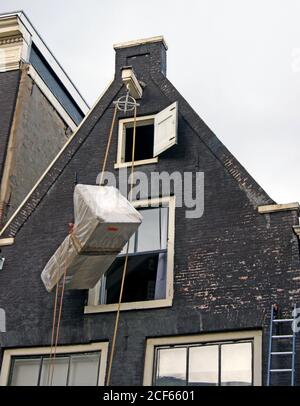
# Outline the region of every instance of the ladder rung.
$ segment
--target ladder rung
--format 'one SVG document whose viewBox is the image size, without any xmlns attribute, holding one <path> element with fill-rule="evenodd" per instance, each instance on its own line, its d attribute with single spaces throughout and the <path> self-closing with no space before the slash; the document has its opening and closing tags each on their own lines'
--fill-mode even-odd
<svg viewBox="0 0 300 406">
<path fill-rule="evenodd" d="M 275 335 L 271 337 L 277 339 L 282 339 L 291 338 L 294 336 L 292 335 Z"/>
<path fill-rule="evenodd" d="M 293 319 L 275 319 L 272 321 L 276 323 L 287 322 L 292 322 L 295 320 Z"/>
<path fill-rule="evenodd" d="M 290 369 L 271 369 L 270 372 L 275 373 L 287 372 L 291 372 L 294 370 Z"/>
<path fill-rule="evenodd" d="M 293 353 L 292 351 L 289 351 L 285 352 L 271 352 L 271 355 L 292 355 Z"/>
</svg>

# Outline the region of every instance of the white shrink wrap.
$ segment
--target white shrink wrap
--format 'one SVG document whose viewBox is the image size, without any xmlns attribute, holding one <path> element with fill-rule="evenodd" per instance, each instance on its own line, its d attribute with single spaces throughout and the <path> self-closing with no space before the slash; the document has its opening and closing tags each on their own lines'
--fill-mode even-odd
<svg viewBox="0 0 300 406">
<path fill-rule="evenodd" d="M 142 218 L 140 214 L 124 196 L 114 187 L 105 186 L 76 185 L 74 192 L 74 213 L 75 221 L 73 231 L 66 238 L 48 262 L 42 272 L 41 277 L 46 289 L 50 292 L 60 280 L 66 270 L 66 289 L 89 289 L 93 288 L 110 266 L 140 225 Z"/>
</svg>

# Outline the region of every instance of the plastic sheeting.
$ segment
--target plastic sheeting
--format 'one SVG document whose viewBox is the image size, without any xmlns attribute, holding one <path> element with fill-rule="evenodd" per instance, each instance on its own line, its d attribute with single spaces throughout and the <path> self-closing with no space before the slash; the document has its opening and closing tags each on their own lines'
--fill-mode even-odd
<svg viewBox="0 0 300 406">
<path fill-rule="evenodd" d="M 109 268 L 130 238 L 137 230 L 142 220 L 141 215 L 116 188 L 107 186 L 76 185 L 74 192 L 74 207 L 75 223 L 73 231 L 66 238 L 48 262 L 41 274 L 42 281 L 49 292 L 54 288 L 66 270 L 66 289 L 92 289 L 103 275 Z"/>
</svg>

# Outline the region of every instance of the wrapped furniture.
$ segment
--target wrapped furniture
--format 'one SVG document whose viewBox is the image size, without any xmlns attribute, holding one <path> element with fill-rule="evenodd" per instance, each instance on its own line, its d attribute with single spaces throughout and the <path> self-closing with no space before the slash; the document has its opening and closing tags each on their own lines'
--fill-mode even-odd
<svg viewBox="0 0 300 406">
<path fill-rule="evenodd" d="M 92 289 L 109 268 L 130 238 L 136 231 L 142 220 L 141 215 L 115 187 L 105 186 L 76 185 L 74 192 L 74 208 L 75 222 L 73 230 L 66 238 L 47 263 L 41 275 L 42 280 L 49 293 L 54 288 L 66 271 L 66 289 Z"/>
</svg>

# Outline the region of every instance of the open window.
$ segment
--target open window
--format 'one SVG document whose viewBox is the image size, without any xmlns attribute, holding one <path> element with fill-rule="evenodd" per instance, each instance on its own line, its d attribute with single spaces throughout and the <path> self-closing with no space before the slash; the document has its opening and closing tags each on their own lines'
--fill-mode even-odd
<svg viewBox="0 0 300 406">
<path fill-rule="evenodd" d="M 159 155 L 177 143 L 178 113 L 178 103 L 176 102 L 155 115 L 143 117 L 137 117 L 136 122 L 136 132 L 135 151 L 134 155 L 135 165 L 139 165 L 153 163 L 157 163 Z M 118 168 L 131 165 L 132 159 L 133 134 L 134 128 L 134 118 L 119 120 L 119 134 L 117 160 L 115 167 Z"/>
<path fill-rule="evenodd" d="M 55 366 L 53 373 L 52 386 L 103 386 L 105 381 L 106 365 L 107 359 L 108 343 L 95 343 L 86 345 L 62 346 L 57 347 Z M 49 371 L 51 364 L 49 356 L 50 352 L 50 347 L 41 347 L 39 348 L 25 348 L 5 350 L 3 360 L 0 379 L 0 386 L 47 386 L 49 383 Z"/>
<path fill-rule="evenodd" d="M 173 297 L 173 267 L 174 245 L 174 216 L 175 212 L 174 197 L 162 198 L 136 202 L 135 207 L 142 213 L 143 221 L 138 230 L 131 238 L 129 242 L 129 253 L 126 277 L 121 308 L 125 310 L 140 307 L 160 307 L 170 305 Z M 86 309 L 87 314 L 99 311 L 109 311 L 114 310 L 118 303 L 127 247 L 127 244 L 96 287 L 89 292 L 89 304 Z"/>
<path fill-rule="evenodd" d="M 230 332 L 159 338 L 148 339 L 147 342 L 144 375 L 144 385 L 167 386 L 261 386 L 262 335 L 262 331 L 243 331 L 241 332 Z"/>
</svg>

